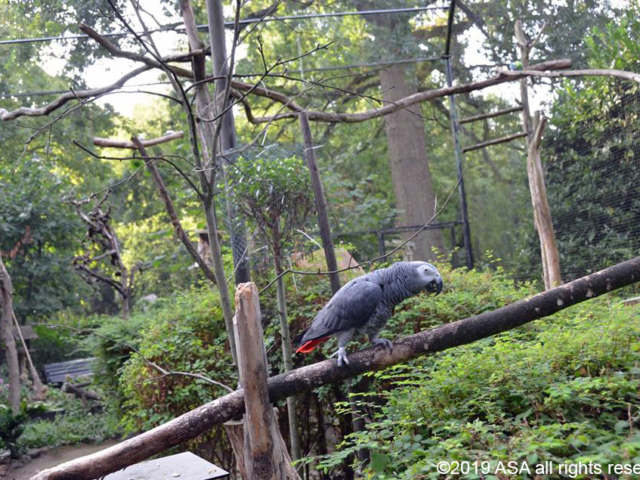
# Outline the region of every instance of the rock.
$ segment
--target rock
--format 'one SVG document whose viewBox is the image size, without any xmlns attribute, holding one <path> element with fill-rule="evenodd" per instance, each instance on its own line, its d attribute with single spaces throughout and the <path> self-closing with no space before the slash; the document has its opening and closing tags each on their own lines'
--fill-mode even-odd
<svg viewBox="0 0 640 480">
<path fill-rule="evenodd" d="M 4 477 L 8 469 L 8 465 L 4 464 L 2 465 L 0 465 L 0 478 Z"/>
<path fill-rule="evenodd" d="M 3 450 L 1 451 L 0 452 L 0 464 L 8 464 L 10 460 L 11 454 L 9 450 Z"/>
<path fill-rule="evenodd" d="M 49 451 L 49 447 L 44 446 L 40 448 L 32 449 L 27 452 L 27 454 L 31 459 L 36 458 L 45 453 Z"/>
</svg>

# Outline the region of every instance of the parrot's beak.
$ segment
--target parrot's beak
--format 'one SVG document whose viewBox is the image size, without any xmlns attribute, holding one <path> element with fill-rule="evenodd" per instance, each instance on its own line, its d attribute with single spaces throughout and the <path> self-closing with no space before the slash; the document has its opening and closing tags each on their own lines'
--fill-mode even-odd
<svg viewBox="0 0 640 480">
<path fill-rule="evenodd" d="M 440 294 L 443 289 L 443 283 L 442 278 L 438 277 L 427 285 L 426 290 L 429 292 L 436 293 L 436 295 Z"/>
</svg>

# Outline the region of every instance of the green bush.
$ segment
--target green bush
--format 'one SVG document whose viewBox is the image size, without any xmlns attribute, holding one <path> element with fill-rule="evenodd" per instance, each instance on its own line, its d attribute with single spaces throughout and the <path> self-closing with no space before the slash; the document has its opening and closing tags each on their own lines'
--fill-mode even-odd
<svg viewBox="0 0 640 480">
<path fill-rule="evenodd" d="M 351 435 L 335 453 L 316 459 L 319 469 L 328 471 L 363 446 L 371 450 L 371 462 L 364 469 L 366 478 L 389 479 L 441 478 L 434 467 L 439 460 L 490 461 L 494 467 L 498 461 L 527 461 L 531 467 L 546 460 L 557 463 L 593 462 L 603 465 L 611 463 L 640 463 L 640 415 L 638 408 L 640 333 L 640 316 L 637 309 L 622 306 L 615 298 L 602 298 L 587 302 L 525 327 L 485 340 L 420 359 L 408 365 L 399 365 L 371 376 L 390 385 L 387 390 L 359 396 L 358 401 L 373 413 L 365 432 Z M 523 295 L 525 291 L 508 287 L 499 276 L 497 280 L 488 274 L 448 272 L 466 279 L 463 284 L 481 286 L 480 276 L 486 275 L 486 296 L 476 301 L 470 298 L 482 289 L 450 290 L 431 303 L 439 314 L 449 311 L 466 317 L 486 302 L 492 309 Z M 515 298 L 501 298 L 494 296 L 498 291 Z M 458 478 L 481 478 L 472 473 Z M 454 311 L 459 299 L 462 306 L 459 312 Z M 343 413 L 350 411 L 344 404 Z"/>
<path fill-rule="evenodd" d="M 227 393 L 222 387 L 183 374 L 165 375 L 149 364 L 150 361 L 169 371 L 204 375 L 216 381 L 235 388 L 237 381 L 231 356 L 228 350 L 224 320 L 217 296 L 209 287 L 174 295 L 172 298 L 158 302 L 151 312 L 132 316 L 129 322 L 135 322 L 141 326 L 134 341 L 139 354 L 129 352 L 128 358 L 118 369 L 118 388 L 122 403 L 122 423 L 127 433 L 135 433 L 152 428 Z M 205 449 L 212 445 L 216 446 L 206 455 L 213 454 L 218 463 L 228 467 L 232 455 L 223 428 L 219 427 L 190 442 L 188 448 Z"/>
<path fill-rule="evenodd" d="M 117 436 L 119 432 L 118 425 L 118 419 L 113 411 L 93 413 L 86 408 L 79 404 L 73 410 L 67 410 L 64 414 L 56 416 L 53 420 L 39 420 L 26 423 L 22 434 L 18 440 L 18 446 L 22 449 L 45 447 L 54 447 L 67 444 L 86 443 L 84 442 L 98 443 Z"/>
</svg>

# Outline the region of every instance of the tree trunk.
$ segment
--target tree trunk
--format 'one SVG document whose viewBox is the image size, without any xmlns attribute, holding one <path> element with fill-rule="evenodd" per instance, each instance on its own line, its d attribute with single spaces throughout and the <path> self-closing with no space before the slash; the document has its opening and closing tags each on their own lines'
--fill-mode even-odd
<svg viewBox="0 0 640 480">
<path fill-rule="evenodd" d="M 274 261 L 277 279 L 276 283 L 277 295 L 278 313 L 280 321 L 282 341 L 282 353 L 285 373 L 293 370 L 292 349 L 287 315 L 286 298 L 286 294 L 283 277 L 281 275 L 283 270 L 281 262 L 281 246 L 276 238 L 274 246 Z M 301 450 L 296 411 L 296 400 L 294 396 L 291 396 L 286 399 L 291 447 L 291 456 L 294 461 L 301 459 Z M 280 235 L 277 231 L 273 235 Z"/>
<path fill-rule="evenodd" d="M 301 112 L 300 117 L 300 122 L 304 140 L 306 158 L 314 192 L 314 197 L 319 227 L 328 271 L 331 272 L 329 276 L 332 292 L 335 295 L 341 286 L 339 277 L 334 245 L 329 224 L 327 203 L 316 160 L 312 136 L 308 116 L 306 112 Z"/>
<path fill-rule="evenodd" d="M 523 107 L 522 114 L 522 121 L 524 130 L 527 135 L 527 170 L 533 208 L 535 227 L 538 233 L 540 243 L 544 285 L 547 290 L 562 284 L 559 256 L 547 195 L 540 155 L 540 145 L 546 121 L 537 114 L 535 124 L 531 127 L 531 117 L 528 99 L 528 89 L 527 78 L 520 79 L 521 102 Z M 522 21 L 518 20 L 515 24 L 515 33 L 522 63 L 525 70 L 529 68 L 529 57 L 532 47 L 523 30 Z"/>
<path fill-rule="evenodd" d="M 9 403 L 14 414 L 18 413 L 20 409 L 20 372 L 18 354 L 14 337 L 12 332 L 13 318 L 13 288 L 11 278 L 3 262 L 1 254 L 0 255 L 0 290 L 2 301 L 2 309 L 1 322 L 2 338 L 5 345 L 5 351 L 9 372 Z"/>
<path fill-rule="evenodd" d="M 23 336 L 19 323 L 14 312 L 12 315 L 15 326 L 21 341 L 22 347 L 24 350 L 25 359 L 27 363 L 29 371 L 32 377 L 34 393 L 34 397 L 39 400 L 44 400 L 46 396 L 46 392 L 47 388 L 43 385 L 39 374 L 33 363 L 27 344 Z"/>
<path fill-rule="evenodd" d="M 425 225 L 434 214 L 435 205 L 434 194 L 426 147 L 426 138 L 424 121 L 421 115 L 420 105 L 415 105 L 386 116 L 385 128 L 388 141 L 390 164 L 397 208 L 402 211 L 400 225 Z M 418 92 L 416 87 L 407 82 L 405 76 L 405 67 L 400 64 L 379 72 L 383 99 L 386 105 Z M 444 252 L 444 242 L 440 230 L 426 230 L 414 239 L 415 245 L 414 260 L 432 260 L 436 257 L 431 248 Z"/>
<path fill-rule="evenodd" d="M 235 122 L 233 114 L 233 109 L 229 109 L 219 121 L 221 126 L 220 131 L 218 148 L 224 160 L 220 162 L 225 186 L 229 234 L 231 238 L 232 253 L 234 261 L 236 284 L 250 281 L 250 267 L 249 263 L 245 221 L 241 215 L 235 201 L 232 188 L 229 187 L 229 183 L 227 170 L 229 161 L 225 156 L 225 152 L 236 149 L 237 145 Z M 213 111 L 217 115 L 222 113 L 222 109 L 218 109 L 218 101 L 222 107 L 229 100 L 221 97 L 227 86 L 227 74 L 236 66 L 228 64 L 234 60 L 227 55 L 222 0 L 206 0 L 212 60 L 213 74 L 217 79 L 215 83 L 216 103 Z M 236 8 L 241 8 L 239 2 Z"/>
</svg>

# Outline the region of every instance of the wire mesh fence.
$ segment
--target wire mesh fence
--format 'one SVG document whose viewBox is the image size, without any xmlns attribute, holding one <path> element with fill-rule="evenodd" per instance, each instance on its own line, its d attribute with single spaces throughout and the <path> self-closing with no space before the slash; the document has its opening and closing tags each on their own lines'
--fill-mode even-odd
<svg viewBox="0 0 640 480">
<path fill-rule="evenodd" d="M 612 82 L 612 88 L 616 88 L 620 94 L 614 104 L 605 109 L 594 108 L 594 114 L 582 121 L 564 125 L 560 129 L 549 132 L 543 145 L 548 191 L 559 250 L 563 280 L 568 281 L 616 262 L 624 260 L 640 253 L 640 135 L 640 94 Z"/>
</svg>

